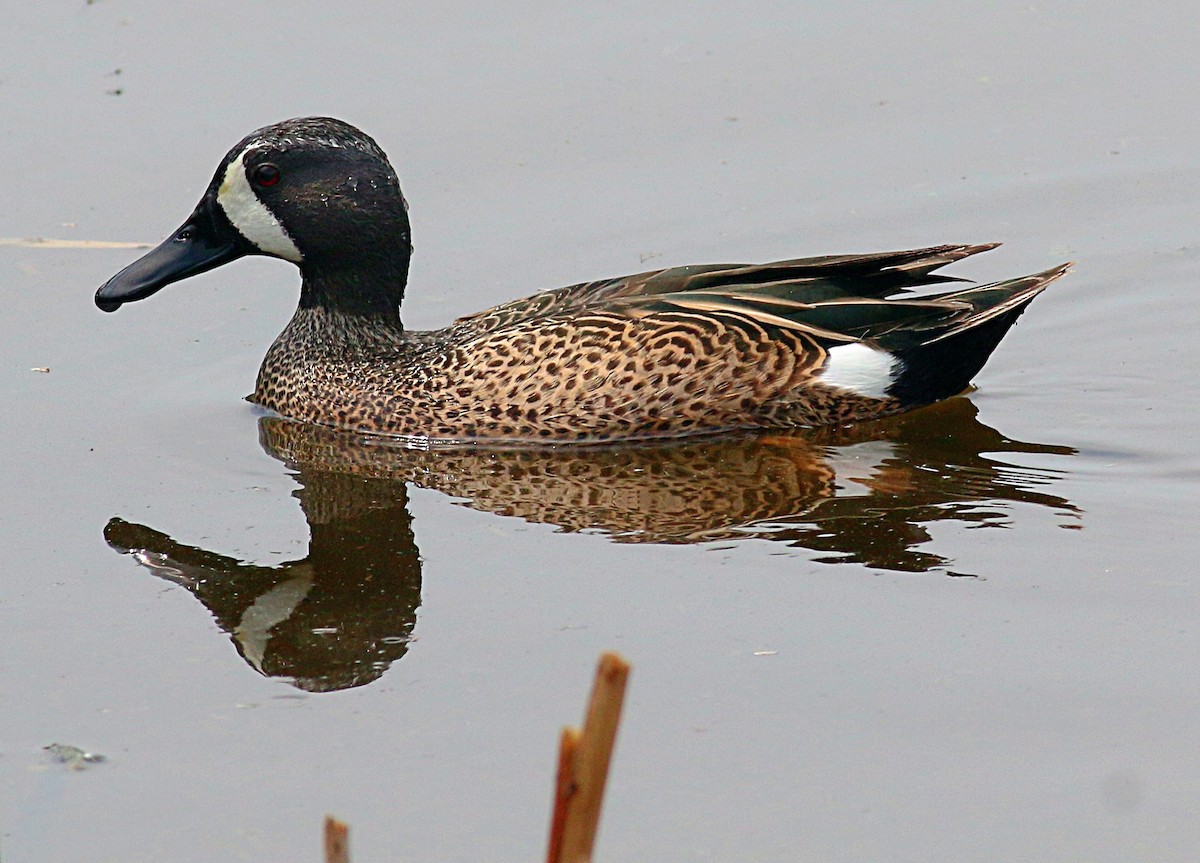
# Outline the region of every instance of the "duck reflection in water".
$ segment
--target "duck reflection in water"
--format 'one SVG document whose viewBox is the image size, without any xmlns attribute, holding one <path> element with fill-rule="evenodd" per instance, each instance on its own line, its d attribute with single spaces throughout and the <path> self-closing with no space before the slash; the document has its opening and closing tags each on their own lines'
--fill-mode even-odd
<svg viewBox="0 0 1200 863">
<path fill-rule="evenodd" d="M 770 540 L 816 552 L 814 563 L 854 563 L 895 572 L 950 572 L 950 561 L 928 548 L 930 522 L 949 521 L 992 527 L 1007 527 L 1013 503 L 1035 504 L 1051 510 L 1070 527 L 1080 514 L 1069 501 L 1044 491 L 1062 471 L 1018 466 L 998 459 L 1004 453 L 1070 455 L 1072 448 L 1012 441 L 976 420 L 976 407 L 966 398 L 956 398 L 906 415 L 847 428 L 719 440 L 687 440 L 667 445 L 545 449 L 411 449 L 391 440 L 271 417 L 259 419 L 263 448 L 295 471 L 297 497 L 311 528 L 306 558 L 273 566 L 258 566 L 178 543 L 158 531 L 114 517 L 104 531 L 110 546 L 132 554 L 155 574 L 185 587 L 209 609 L 246 661 L 263 675 L 282 678 L 307 691 L 328 691 L 369 684 L 406 653 L 420 601 L 421 567 L 407 508 L 407 484 L 442 491 L 474 509 L 558 526 L 564 532 L 600 532 L 619 542 L 701 543 L 749 538 Z"/>
</svg>

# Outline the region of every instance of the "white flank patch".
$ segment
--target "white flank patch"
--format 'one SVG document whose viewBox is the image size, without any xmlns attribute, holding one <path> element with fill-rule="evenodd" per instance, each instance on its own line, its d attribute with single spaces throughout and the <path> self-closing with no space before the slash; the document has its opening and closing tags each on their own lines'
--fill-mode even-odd
<svg viewBox="0 0 1200 863">
<path fill-rule="evenodd" d="M 826 366 L 818 378 L 822 383 L 854 392 L 860 395 L 876 398 L 887 398 L 886 390 L 896 379 L 898 372 L 898 361 L 891 354 L 860 343 L 835 346 L 829 350 Z"/>
<path fill-rule="evenodd" d="M 297 263 L 301 262 L 302 256 L 298 248 L 273 213 L 265 206 L 251 187 L 246 177 L 243 161 L 245 154 L 244 150 L 227 168 L 217 195 L 217 200 L 229 220 L 241 235 L 263 252 Z"/>
</svg>

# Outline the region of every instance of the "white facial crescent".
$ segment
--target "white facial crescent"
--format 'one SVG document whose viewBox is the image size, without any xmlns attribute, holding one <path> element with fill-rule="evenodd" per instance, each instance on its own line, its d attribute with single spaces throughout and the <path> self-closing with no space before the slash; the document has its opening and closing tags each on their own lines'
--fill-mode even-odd
<svg viewBox="0 0 1200 863">
<path fill-rule="evenodd" d="M 302 262 L 302 256 L 298 248 L 273 213 L 264 205 L 248 182 L 243 161 L 246 151 L 242 151 L 227 167 L 217 195 L 217 201 L 231 223 L 243 237 L 263 252 L 297 263 Z"/>
</svg>

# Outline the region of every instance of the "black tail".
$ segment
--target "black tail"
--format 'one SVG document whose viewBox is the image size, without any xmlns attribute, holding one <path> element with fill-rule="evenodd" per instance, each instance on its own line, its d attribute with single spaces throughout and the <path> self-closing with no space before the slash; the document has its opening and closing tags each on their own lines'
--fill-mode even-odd
<svg viewBox="0 0 1200 863">
<path fill-rule="evenodd" d="M 878 341 L 901 362 L 900 374 L 886 391 L 908 408 L 929 404 L 964 391 L 1008 331 L 1031 302 L 1049 283 L 1063 274 L 1069 265 L 1062 265 L 1046 272 L 1002 283 L 971 288 L 949 296 L 972 303 L 976 307 L 967 319 L 951 324 L 939 332 L 925 332 L 926 338 L 915 344 L 908 339 L 889 345 L 886 336 Z"/>
</svg>

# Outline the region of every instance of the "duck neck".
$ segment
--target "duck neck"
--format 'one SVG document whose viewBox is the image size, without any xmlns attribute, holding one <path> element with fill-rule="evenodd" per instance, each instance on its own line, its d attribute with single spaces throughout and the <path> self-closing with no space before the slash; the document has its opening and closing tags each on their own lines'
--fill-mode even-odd
<svg viewBox="0 0 1200 863">
<path fill-rule="evenodd" d="M 392 260 L 375 255 L 355 258 L 352 266 L 318 262 L 301 264 L 302 286 L 299 306 L 301 310 L 322 310 L 332 313 L 336 317 L 361 317 L 363 324 L 373 324 L 403 331 L 399 310 L 406 286 L 409 264 L 408 255 Z"/>
</svg>

